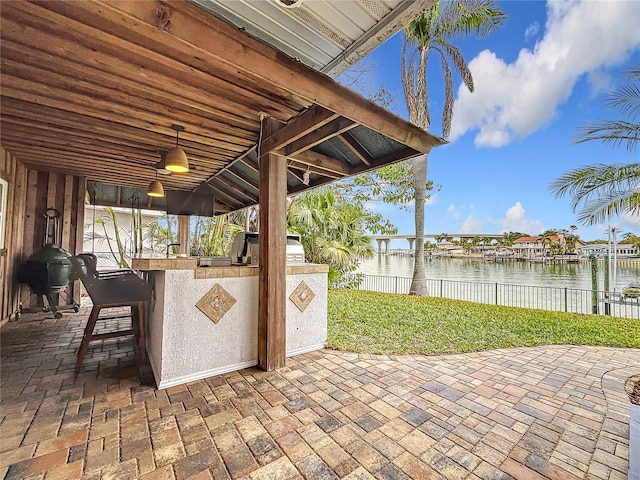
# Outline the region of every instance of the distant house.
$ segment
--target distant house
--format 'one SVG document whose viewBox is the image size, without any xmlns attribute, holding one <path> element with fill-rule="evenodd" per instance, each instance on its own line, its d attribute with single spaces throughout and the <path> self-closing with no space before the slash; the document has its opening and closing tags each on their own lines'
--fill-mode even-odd
<svg viewBox="0 0 640 480">
<path fill-rule="evenodd" d="M 577 249 L 580 256 L 585 257 L 589 257 L 592 255 L 599 257 L 603 257 L 609 254 L 609 244 L 587 244 L 589 245 L 584 245 Z M 616 258 L 631 258 L 640 256 L 640 250 L 632 244 L 620 243 L 616 245 L 615 254 Z"/>
<path fill-rule="evenodd" d="M 521 237 L 515 240 L 512 248 L 515 256 L 527 259 L 533 259 L 551 255 L 553 250 L 551 246 L 554 244 L 559 244 L 563 253 L 567 252 L 568 248 L 565 236 L 561 234 L 560 235 L 542 236 L 533 236 Z M 576 251 L 580 248 L 585 245 L 582 241 L 576 240 L 574 247 Z"/>
</svg>

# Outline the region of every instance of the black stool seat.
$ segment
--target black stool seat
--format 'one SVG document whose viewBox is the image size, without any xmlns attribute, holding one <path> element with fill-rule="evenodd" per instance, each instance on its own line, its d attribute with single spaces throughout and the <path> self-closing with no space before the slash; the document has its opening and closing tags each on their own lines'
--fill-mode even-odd
<svg viewBox="0 0 640 480">
<path fill-rule="evenodd" d="M 127 269 L 106 271 L 97 271 L 97 257 L 93 254 L 80 254 L 71 258 L 74 276 L 81 280 L 92 301 L 93 305 L 78 352 L 78 356 L 75 368 L 75 375 L 77 376 L 91 341 L 130 335 L 135 335 L 139 343 L 141 358 L 146 358 L 146 343 L 144 305 L 150 299 L 151 291 L 149 285 L 132 271 Z M 131 307 L 132 328 L 108 333 L 95 334 L 94 329 L 98 320 L 107 320 L 121 316 L 98 317 L 101 309 L 114 307 Z"/>
</svg>

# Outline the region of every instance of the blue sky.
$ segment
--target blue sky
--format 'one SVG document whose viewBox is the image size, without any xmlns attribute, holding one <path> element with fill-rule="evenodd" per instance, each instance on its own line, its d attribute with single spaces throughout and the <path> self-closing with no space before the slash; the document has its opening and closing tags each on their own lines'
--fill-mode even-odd
<svg viewBox="0 0 640 480">
<path fill-rule="evenodd" d="M 450 145 L 433 149 L 429 156 L 428 177 L 441 189 L 433 192 L 425 213 L 425 233 L 496 233 L 518 231 L 535 235 L 547 230 L 578 226 L 577 234 L 584 240 L 605 239 L 607 225 L 587 226 L 577 223 L 568 198 L 558 199 L 547 189 L 553 180 L 570 169 L 588 164 L 639 161 L 638 152 L 633 157 L 623 148 L 614 149 L 596 142 L 572 146 L 577 129 L 587 121 L 620 117 L 603 105 L 604 96 L 620 81 L 615 75 L 640 61 L 640 2 L 635 0 L 583 1 L 554 1 L 499 1 L 499 6 L 509 17 L 503 28 L 486 39 L 469 38 L 455 44 L 461 49 L 474 77 L 475 91 L 472 95 L 456 76 L 456 102 Z M 376 66 L 370 74 L 370 89 L 382 85 L 394 95 L 393 112 L 407 119 L 400 79 L 401 34 L 397 34 L 370 54 L 368 60 Z M 438 58 L 434 54 L 429 72 L 431 125 L 430 132 L 441 135 L 440 116 L 443 94 Z M 376 201 L 370 207 L 392 220 L 402 234 L 414 234 L 413 207 L 408 211 Z M 640 217 L 621 217 L 610 222 L 624 232 L 640 234 Z M 407 248 L 399 240 L 392 248 Z"/>
</svg>

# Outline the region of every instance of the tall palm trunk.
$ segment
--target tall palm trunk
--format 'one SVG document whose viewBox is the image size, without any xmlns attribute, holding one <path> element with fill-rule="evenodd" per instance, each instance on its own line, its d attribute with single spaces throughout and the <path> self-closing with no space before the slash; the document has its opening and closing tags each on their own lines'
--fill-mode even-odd
<svg viewBox="0 0 640 480">
<path fill-rule="evenodd" d="M 454 91 L 451 70 L 451 66 L 458 72 L 468 89 L 473 93 L 473 80 L 469 69 L 459 49 L 448 42 L 452 39 L 461 39 L 474 32 L 479 37 L 485 36 L 502 25 L 507 16 L 497 8 L 495 0 L 458 0 L 449 2 L 437 2 L 405 27 L 405 37 L 401 57 L 401 78 L 410 122 L 425 130 L 429 130 L 430 122 L 427 76 L 427 66 L 429 51 L 433 48 L 440 57 L 444 77 L 445 97 L 442 119 L 442 136 L 446 139 L 450 132 L 454 101 Z M 414 272 L 410 292 L 416 295 L 427 295 L 424 260 L 424 219 L 425 193 L 427 173 L 427 155 L 414 159 L 415 214 L 416 240 Z M 418 53 L 418 65 L 415 64 L 415 53 Z M 417 50 L 407 48 L 414 45 Z"/>
<path fill-rule="evenodd" d="M 428 295 L 424 257 L 424 220 L 425 202 L 426 198 L 425 189 L 418 187 L 426 185 L 428 154 L 414 158 L 413 172 L 414 176 L 415 194 L 415 224 L 416 232 L 414 256 L 414 267 L 412 280 L 409 294 L 424 296 Z"/>
<path fill-rule="evenodd" d="M 427 296 L 426 274 L 424 258 L 424 238 L 425 204 L 426 198 L 425 187 L 427 178 L 428 154 L 413 158 L 415 232 L 416 234 L 414 254 L 414 266 L 412 280 L 409 293 L 412 295 Z M 413 66 L 408 69 L 404 61 L 406 49 L 403 53 L 402 71 L 408 73 L 403 78 L 403 85 L 409 113 L 410 121 L 426 131 L 430 124 L 430 117 L 428 107 L 428 100 L 427 79 L 426 75 L 418 75 L 414 85 Z M 425 72 L 429 52 L 428 48 L 419 48 L 419 63 L 418 72 Z M 415 84 L 415 94 L 412 98 L 406 94 L 413 90 Z"/>
</svg>

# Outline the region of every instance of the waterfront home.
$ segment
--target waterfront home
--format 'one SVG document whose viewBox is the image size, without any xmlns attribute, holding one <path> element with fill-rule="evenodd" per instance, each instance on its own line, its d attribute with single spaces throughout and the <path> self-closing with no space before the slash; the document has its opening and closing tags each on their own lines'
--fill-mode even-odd
<svg viewBox="0 0 640 480">
<path fill-rule="evenodd" d="M 640 256 L 640 251 L 636 245 L 625 243 L 620 243 L 612 247 L 610 253 L 610 248 L 608 244 L 591 244 L 580 246 L 577 250 L 578 255 L 582 257 L 589 257 L 593 255 L 599 257 L 603 257 L 609 254 L 618 258 L 632 258 Z"/>
<path fill-rule="evenodd" d="M 564 235 L 560 234 L 559 235 L 543 236 L 529 236 L 521 237 L 514 241 L 513 248 L 514 255 L 519 258 L 530 259 L 534 259 L 550 255 L 554 251 L 552 247 L 555 244 L 560 245 L 560 253 L 565 253 L 569 249 Z M 573 247 L 577 249 L 585 244 L 577 239 Z"/>
</svg>

